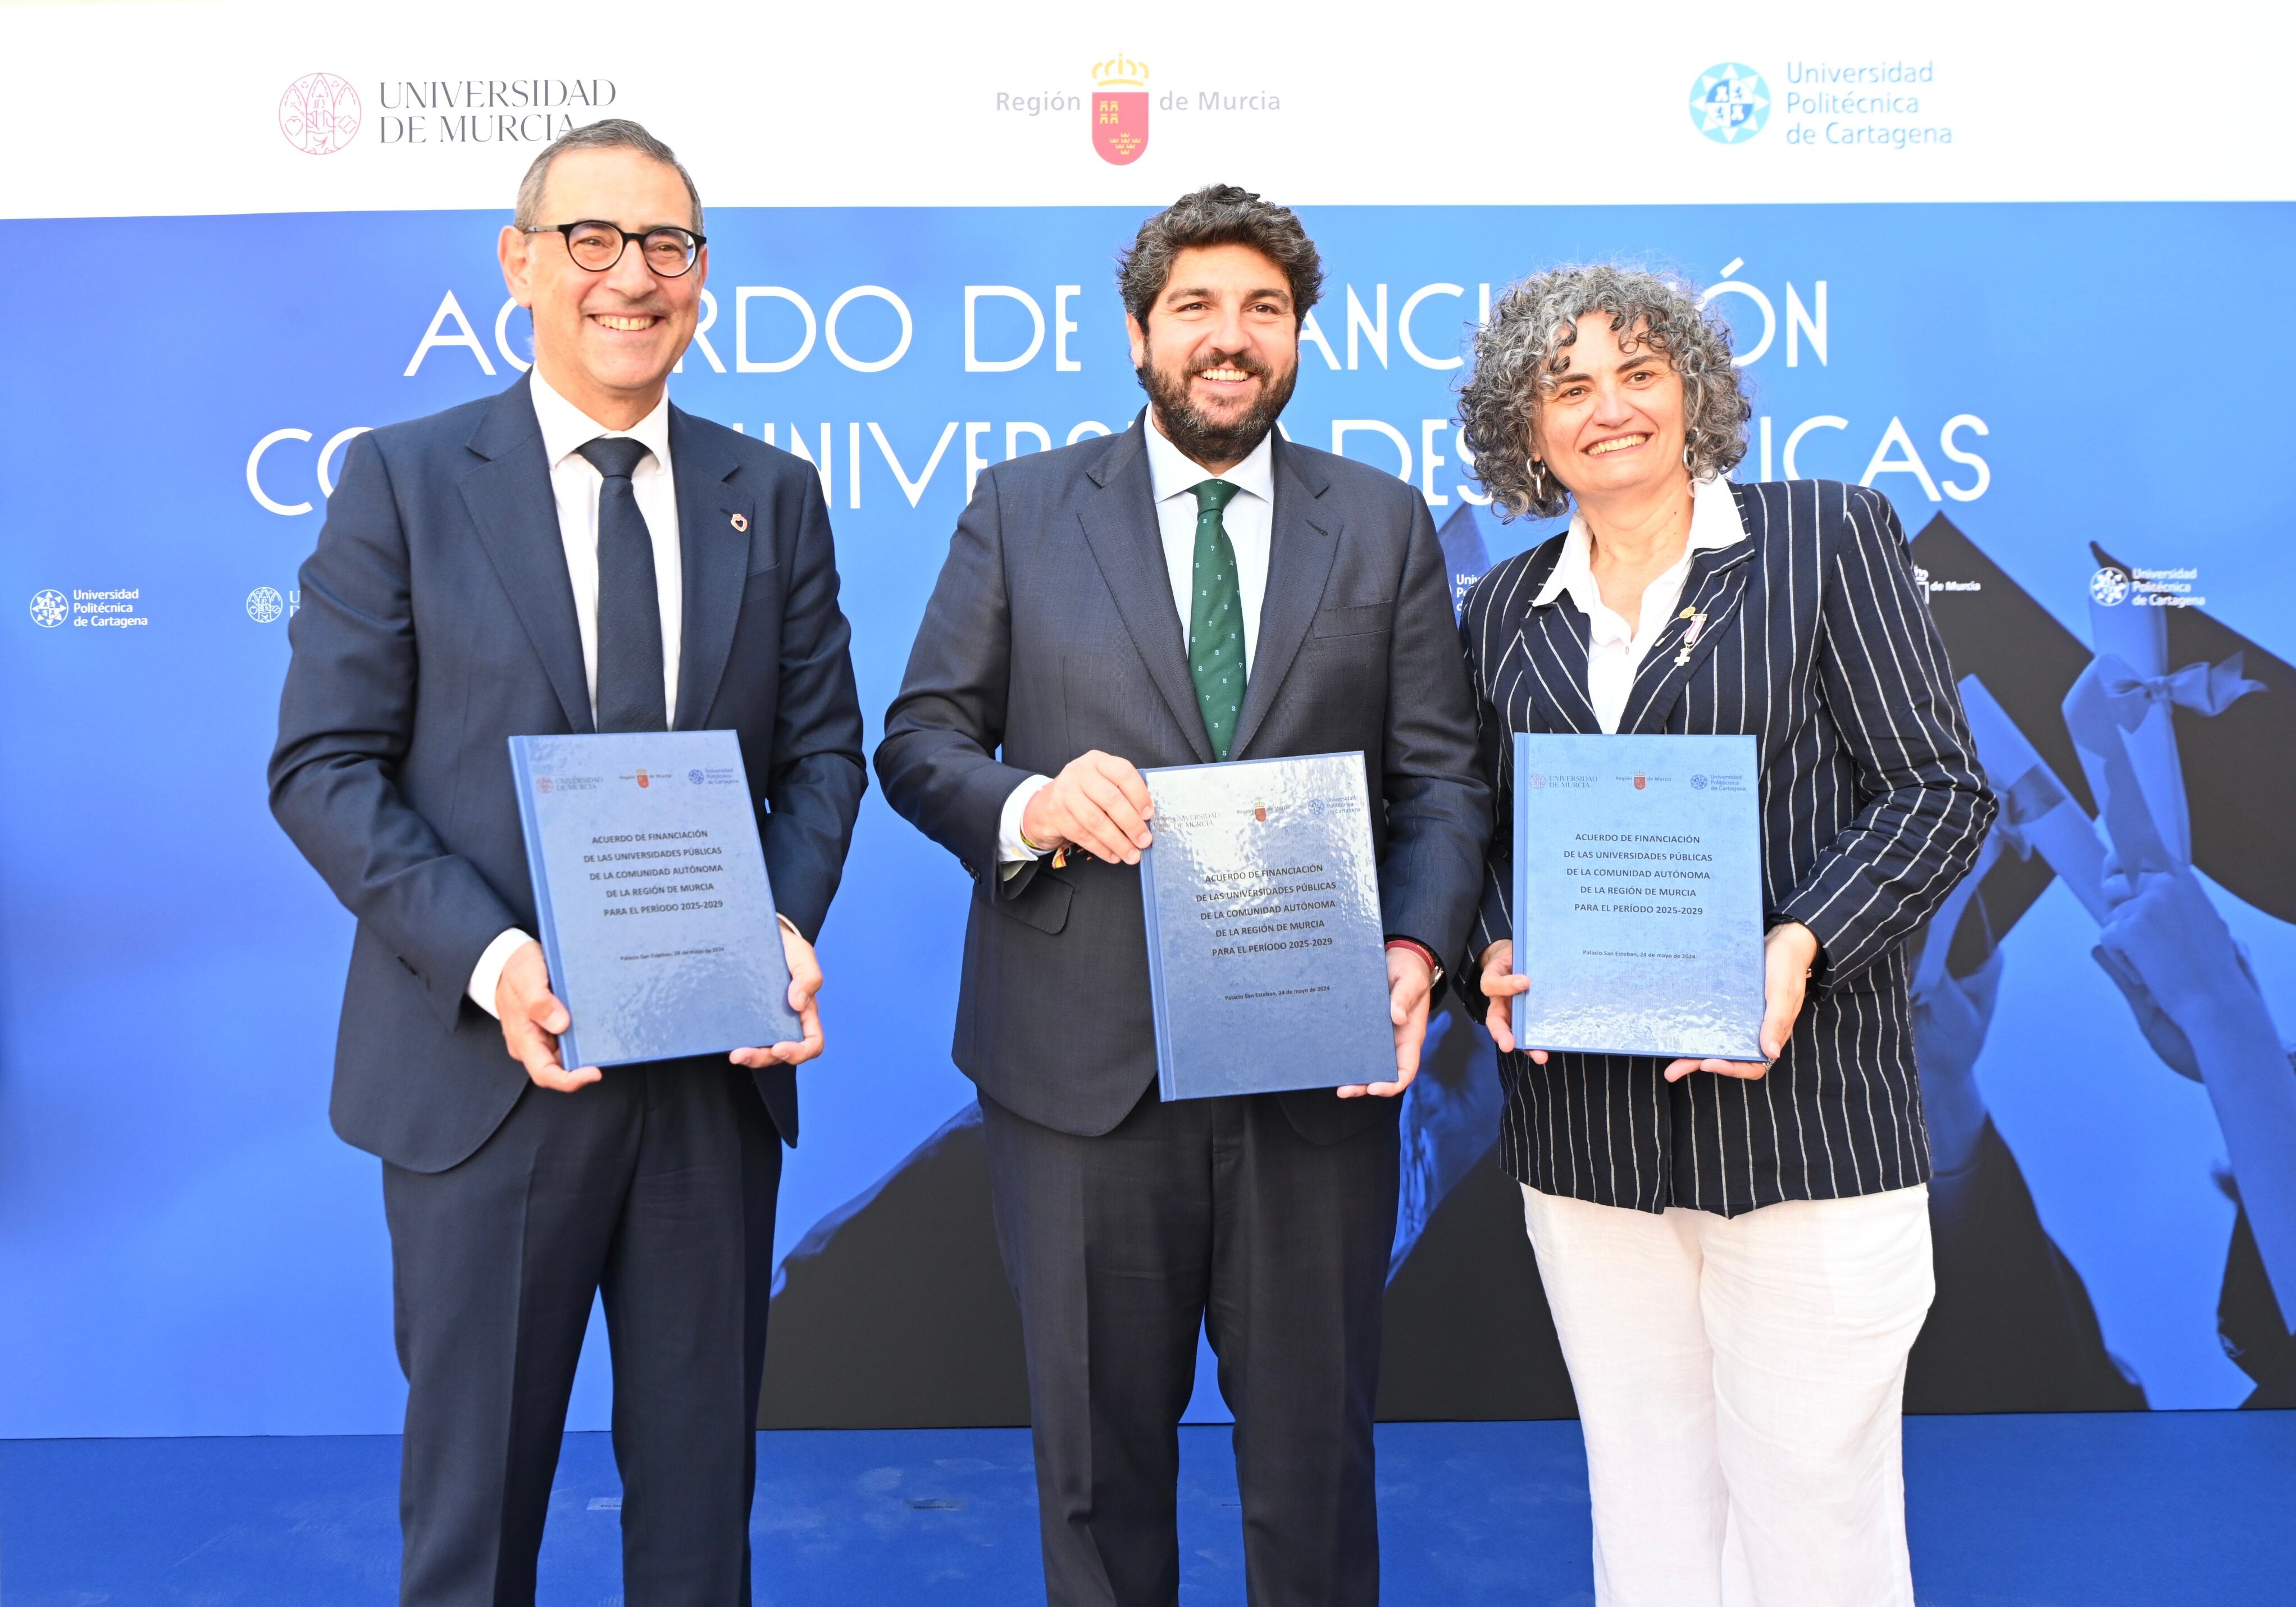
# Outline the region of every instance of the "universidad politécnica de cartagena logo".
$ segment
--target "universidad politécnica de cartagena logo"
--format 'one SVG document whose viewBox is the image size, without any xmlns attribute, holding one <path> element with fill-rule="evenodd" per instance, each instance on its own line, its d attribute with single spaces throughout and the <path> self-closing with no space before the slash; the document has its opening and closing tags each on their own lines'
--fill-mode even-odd
<svg viewBox="0 0 2296 1607">
<path fill-rule="evenodd" d="M 1770 91 L 1759 72 L 1742 63 L 1725 62 L 1711 67 L 1698 76 L 1690 94 L 1690 109 L 1694 126 L 1707 138 L 1724 144 L 1742 143 L 1759 132 L 1767 122 L 1771 104 Z"/>
</svg>

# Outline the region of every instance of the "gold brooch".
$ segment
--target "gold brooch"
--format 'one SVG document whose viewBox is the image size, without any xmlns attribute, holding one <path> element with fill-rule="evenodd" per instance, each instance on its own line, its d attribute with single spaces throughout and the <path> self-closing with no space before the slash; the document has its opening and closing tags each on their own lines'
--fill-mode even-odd
<svg viewBox="0 0 2296 1607">
<path fill-rule="evenodd" d="M 746 533 L 749 528 L 749 521 L 745 514 L 735 512 L 731 515 L 731 525 L 736 533 Z"/>
</svg>

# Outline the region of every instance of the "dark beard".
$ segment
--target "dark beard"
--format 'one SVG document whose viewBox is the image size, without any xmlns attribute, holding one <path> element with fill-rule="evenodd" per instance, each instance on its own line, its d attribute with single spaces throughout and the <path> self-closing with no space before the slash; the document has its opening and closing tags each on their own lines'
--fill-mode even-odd
<svg viewBox="0 0 2296 1607">
<path fill-rule="evenodd" d="M 1152 353 L 1135 373 L 1154 407 L 1156 419 L 1168 440 L 1191 460 L 1200 463 L 1238 462 L 1253 451 L 1270 431 L 1294 391 L 1298 376 L 1297 366 L 1278 381 L 1266 364 L 1252 357 L 1216 355 L 1197 366 L 1233 365 L 1262 380 L 1259 403 L 1233 425 L 1220 425 L 1205 416 L 1189 399 L 1185 377 L 1172 384 L 1155 370 Z"/>
</svg>

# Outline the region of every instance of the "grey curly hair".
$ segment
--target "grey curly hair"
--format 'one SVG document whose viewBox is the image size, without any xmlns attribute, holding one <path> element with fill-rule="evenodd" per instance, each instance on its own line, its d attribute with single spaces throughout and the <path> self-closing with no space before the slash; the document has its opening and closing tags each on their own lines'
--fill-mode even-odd
<svg viewBox="0 0 2296 1607">
<path fill-rule="evenodd" d="M 1589 313 L 1609 313 L 1613 331 L 1639 331 L 1637 341 L 1665 356 L 1684 383 L 1687 464 L 1695 480 L 1727 473 L 1745 455 L 1744 427 L 1752 407 L 1731 357 L 1731 337 L 1726 323 L 1700 307 L 1695 290 L 1686 281 L 1611 264 L 1566 266 L 1521 279 L 1500 297 L 1473 340 L 1473 365 L 1460 391 L 1459 417 L 1477 475 L 1504 518 L 1558 516 L 1569 507 L 1569 494 L 1552 474 L 1533 471 L 1528 445 L 1533 422 L 1576 339 L 1578 321 Z"/>
</svg>

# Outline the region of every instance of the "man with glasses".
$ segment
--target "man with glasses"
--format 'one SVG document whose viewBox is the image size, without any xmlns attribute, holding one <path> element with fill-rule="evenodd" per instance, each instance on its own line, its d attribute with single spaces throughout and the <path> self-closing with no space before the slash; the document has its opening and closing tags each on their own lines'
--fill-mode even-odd
<svg viewBox="0 0 2296 1607">
<path fill-rule="evenodd" d="M 275 815 L 357 921 L 338 1044 L 332 1113 L 339 1135 L 382 1159 L 399 1357 L 409 1383 L 402 1474 L 403 1603 L 529 1603 L 568 1398 L 594 1295 L 602 1295 L 611 1341 L 627 1601 L 717 1606 L 750 1600 L 748 1533 L 781 1144 L 797 1138 L 794 1066 L 821 1052 L 813 939 L 836 889 L 864 786 L 862 730 L 829 524 L 817 476 L 800 460 L 671 406 L 665 379 L 693 336 L 708 264 L 698 193 L 671 151 L 632 121 L 603 120 L 549 145 L 528 171 L 498 253 L 512 295 L 533 313 L 534 368 L 506 393 L 355 439 L 302 585 L 270 779 Z M 560 1063 L 556 1036 L 569 1022 L 540 949 L 505 742 L 512 734 L 707 728 L 739 733 L 805 1033 L 804 1040 L 601 1071 Z"/>
</svg>

